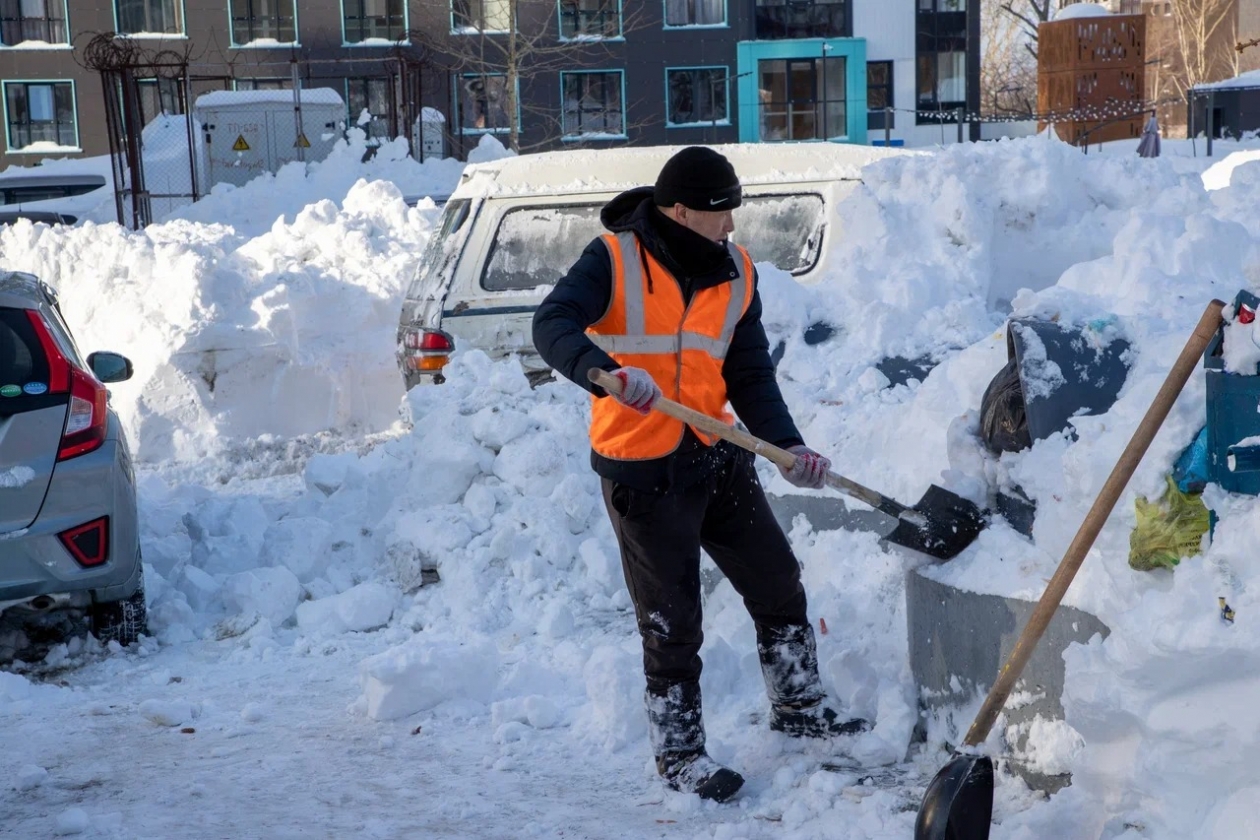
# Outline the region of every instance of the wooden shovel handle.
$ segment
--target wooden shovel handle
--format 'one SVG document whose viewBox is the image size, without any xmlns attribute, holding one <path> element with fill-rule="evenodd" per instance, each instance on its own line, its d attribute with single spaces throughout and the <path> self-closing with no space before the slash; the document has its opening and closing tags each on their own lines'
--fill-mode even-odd
<svg viewBox="0 0 1260 840">
<path fill-rule="evenodd" d="M 756 454 L 762 455 L 789 472 L 797 460 L 795 455 L 738 428 L 661 396 L 653 405 L 653 409 L 686 423 L 695 428 L 726 440 Z M 832 471 L 827 471 L 826 483 L 840 491 L 892 516 L 914 516 L 914 512 L 898 502 Z M 600 368 L 589 368 L 588 379 L 613 394 L 621 394 L 621 379 Z"/>
<path fill-rule="evenodd" d="M 654 409 L 703 431 L 718 436 L 754 453 L 762 455 L 785 469 L 790 470 L 797 459 L 792 453 L 758 438 L 738 428 L 664 397 L 659 397 L 653 405 Z M 591 368 L 588 372 L 588 379 L 613 394 L 620 394 L 622 390 L 621 379 L 600 368 Z"/>
<path fill-rule="evenodd" d="M 1213 300 L 1205 310 L 1193 333 L 1102 488 L 1034 610 L 963 741 L 964 746 L 975 747 L 985 740 L 1022 672 L 1076 574 L 1131 477 L 1220 325 L 1223 301 Z"/>
</svg>

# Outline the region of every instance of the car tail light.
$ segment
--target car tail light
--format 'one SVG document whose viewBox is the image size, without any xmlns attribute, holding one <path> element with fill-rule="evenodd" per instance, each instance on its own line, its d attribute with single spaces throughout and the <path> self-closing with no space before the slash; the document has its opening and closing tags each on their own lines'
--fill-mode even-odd
<svg viewBox="0 0 1260 840">
<path fill-rule="evenodd" d="M 65 460 L 96 450 L 104 443 L 107 431 L 107 391 L 104 385 L 91 376 L 77 369 L 71 369 L 71 397 L 69 411 L 58 454 L 58 461 Z"/>
<path fill-rule="evenodd" d="M 59 533 L 58 538 L 67 550 L 81 566 L 90 567 L 101 565 L 108 560 L 109 550 L 109 517 L 103 517 Z"/>
<path fill-rule="evenodd" d="M 97 450 L 103 443 L 107 432 L 107 389 L 94 376 L 70 363 L 37 312 L 28 310 L 28 316 L 48 360 L 50 393 L 70 393 L 69 409 L 56 460 L 62 461 Z"/>
<path fill-rule="evenodd" d="M 454 340 L 446 331 L 415 327 L 408 327 L 403 334 L 404 359 L 408 369 L 421 372 L 438 372 L 448 363 L 450 355 L 454 352 Z"/>
</svg>

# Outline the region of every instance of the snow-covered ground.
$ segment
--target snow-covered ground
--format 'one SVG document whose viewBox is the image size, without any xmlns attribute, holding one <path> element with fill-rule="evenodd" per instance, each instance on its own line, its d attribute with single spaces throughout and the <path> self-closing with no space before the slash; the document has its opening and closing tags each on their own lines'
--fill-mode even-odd
<svg viewBox="0 0 1260 840">
<path fill-rule="evenodd" d="M 721 840 L 911 837 L 919 797 L 959 733 L 933 720 L 928 745 L 907 755 L 918 707 L 907 660 L 904 572 L 924 559 L 883 550 L 872 534 L 792 528 L 819 637 L 823 678 L 840 703 L 877 721 L 874 731 L 842 745 L 798 744 L 747 722 L 765 703 L 749 617 L 725 581 L 707 597 L 703 680 L 710 751 L 749 780 L 736 801 L 722 807 L 663 790 L 653 772 L 645 732 L 639 645 L 613 539 L 587 459 L 585 392 L 564 381 L 530 390 L 517 364 L 468 351 L 455 358 L 447 385 L 404 392 L 392 358 L 398 303 L 439 214 L 429 201 L 409 209 L 402 194 L 448 194 L 460 167 L 345 148 L 327 162 L 223 191 L 140 233 L 105 224 L 0 227 L 0 268 L 33 271 L 58 287 L 82 347 L 126 352 L 137 374 L 112 392 L 135 449 L 153 640 L 120 652 L 77 639 L 40 662 L 0 671 L 0 757 L 6 836 L 126 838 L 699 837 Z M 866 167 L 865 185 L 841 206 L 833 276 L 808 290 L 766 264 L 761 267 L 768 329 L 787 344 L 779 379 L 805 437 L 842 471 L 897 497 L 915 498 L 932 482 L 979 495 L 982 476 L 1015 480 L 1039 503 L 1034 542 L 995 522 L 966 553 L 928 573 L 970 590 L 1036 598 L 1208 300 L 1260 286 L 1260 167 L 1251 162 L 1200 177 L 1216 159 L 1178 155 L 1088 154 L 1040 136 L 891 159 Z M 1171 464 L 1204 422 L 1204 380 L 1194 376 L 1066 597 L 1106 622 L 1112 635 L 1068 650 L 1065 723 L 1032 728 L 1034 766 L 1073 774 L 1074 785 L 1047 799 L 1007 776 L 998 782 L 995 839 L 1258 837 L 1257 704 L 1260 506 L 1251 498 L 1209 493 L 1220 520 L 1212 547 L 1170 572 L 1134 572 L 1126 562 L 1136 494 L 1156 495 Z M 1078 441 L 1056 436 L 987 464 L 969 444 L 984 387 L 1004 363 L 1007 309 L 1101 327 L 1133 344 L 1129 380 L 1111 412 L 1077 421 Z M 838 750 L 868 766 L 896 765 L 907 781 L 899 790 L 863 785 L 860 773 L 819 770 Z M 874 365 L 891 354 L 941 360 L 925 381 L 890 388 Z M 807 346 L 802 331 L 821 316 L 842 329 L 830 343 Z M 776 493 L 790 490 L 765 463 L 761 478 Z M 1217 617 L 1221 594 L 1238 612 L 1233 626 Z"/>
</svg>

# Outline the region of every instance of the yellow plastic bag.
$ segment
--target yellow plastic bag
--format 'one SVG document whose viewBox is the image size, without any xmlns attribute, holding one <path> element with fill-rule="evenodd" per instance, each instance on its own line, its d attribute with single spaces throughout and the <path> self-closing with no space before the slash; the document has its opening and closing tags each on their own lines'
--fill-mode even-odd
<svg viewBox="0 0 1260 840">
<path fill-rule="evenodd" d="M 1131 534 L 1129 563 L 1132 568 L 1144 571 L 1160 568 L 1173 568 L 1185 557 L 1191 557 L 1201 553 L 1202 537 L 1210 528 L 1210 514 L 1198 493 L 1184 493 L 1180 491 L 1172 477 L 1168 475 L 1166 490 L 1157 502 L 1152 503 L 1142 496 L 1135 500 L 1137 524 Z"/>
</svg>

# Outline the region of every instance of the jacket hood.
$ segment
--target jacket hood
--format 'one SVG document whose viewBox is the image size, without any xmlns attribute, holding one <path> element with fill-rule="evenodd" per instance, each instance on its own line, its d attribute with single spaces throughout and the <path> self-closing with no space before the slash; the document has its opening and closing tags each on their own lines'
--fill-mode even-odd
<svg viewBox="0 0 1260 840">
<path fill-rule="evenodd" d="M 632 230 L 643 233 L 645 228 L 650 226 L 650 213 L 654 211 L 652 186 L 634 188 L 621 193 L 606 204 L 601 211 L 600 219 L 605 228 L 614 233 Z"/>
<path fill-rule="evenodd" d="M 709 286 L 733 278 L 735 266 L 726 245 L 713 242 L 673 221 L 658 211 L 654 201 L 654 187 L 638 187 L 621 193 L 604 206 L 599 217 L 604 226 L 613 233 L 632 231 L 637 234 L 642 245 L 677 275 L 695 278 L 701 286 Z"/>
</svg>

